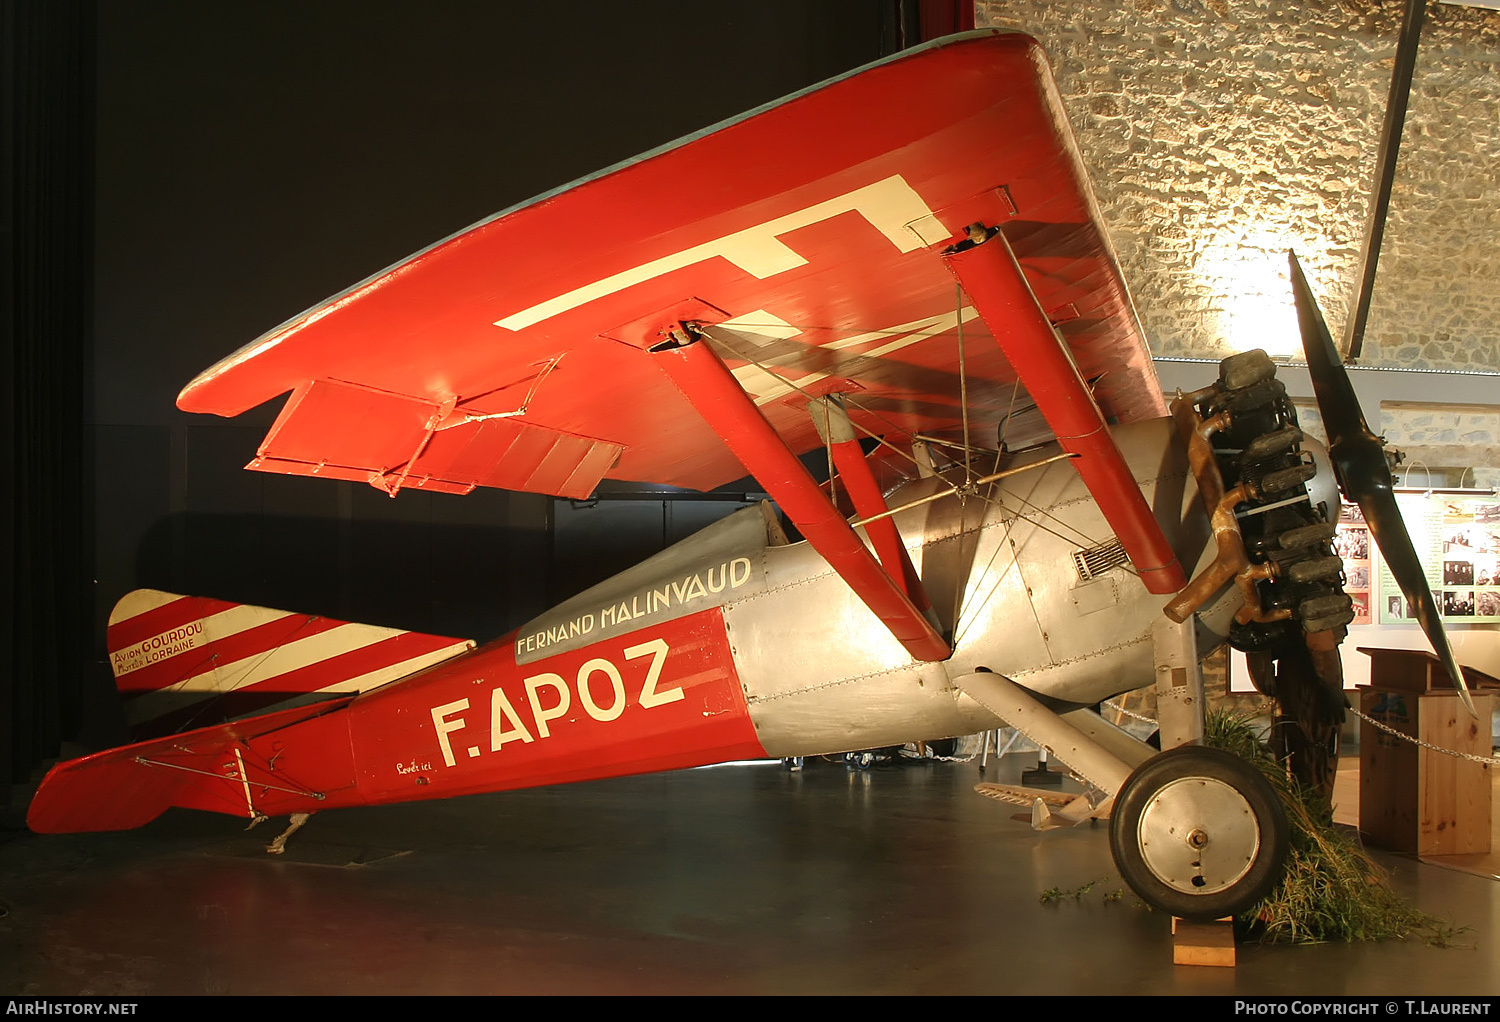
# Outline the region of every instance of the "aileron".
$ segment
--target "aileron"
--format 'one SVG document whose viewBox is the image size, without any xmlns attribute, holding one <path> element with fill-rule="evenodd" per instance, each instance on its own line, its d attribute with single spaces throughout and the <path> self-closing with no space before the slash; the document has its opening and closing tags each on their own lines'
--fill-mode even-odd
<svg viewBox="0 0 1500 1022">
<path fill-rule="evenodd" d="M 464 494 L 478 486 L 523 490 L 573 498 L 587 497 L 624 450 L 622 444 L 568 433 L 517 417 L 481 417 L 441 430 L 443 406 L 430 401 L 327 380 L 315 380 L 299 388 L 285 406 L 249 469 L 368 482 L 393 494 L 403 487 Z"/>
</svg>

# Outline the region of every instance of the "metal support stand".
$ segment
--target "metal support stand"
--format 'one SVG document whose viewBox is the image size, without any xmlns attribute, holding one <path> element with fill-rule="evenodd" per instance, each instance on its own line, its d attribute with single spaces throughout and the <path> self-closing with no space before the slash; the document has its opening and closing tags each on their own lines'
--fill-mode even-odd
<svg viewBox="0 0 1500 1022">
<path fill-rule="evenodd" d="M 992 749 L 997 761 L 1007 754 L 1016 743 L 1025 736 L 1020 731 L 1013 728 L 1006 729 L 994 729 L 985 731 L 983 740 L 979 770 L 982 775 L 985 770 Z M 1001 743 L 1001 736 L 1003 730 L 1011 730 L 1010 736 Z"/>
<path fill-rule="evenodd" d="M 1049 770 L 1047 752 L 1044 748 L 1039 751 L 1037 768 L 1031 770 L 1023 771 L 1021 777 L 1021 784 L 1029 786 L 1035 785 L 1052 787 L 1060 785 L 1064 775 L 1060 772 Z"/>
</svg>

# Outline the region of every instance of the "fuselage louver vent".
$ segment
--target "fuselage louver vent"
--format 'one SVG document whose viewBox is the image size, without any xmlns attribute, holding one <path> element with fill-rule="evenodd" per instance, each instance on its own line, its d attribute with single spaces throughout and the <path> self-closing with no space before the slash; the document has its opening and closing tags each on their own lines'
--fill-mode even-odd
<svg viewBox="0 0 1500 1022">
<path fill-rule="evenodd" d="M 1075 551 L 1073 555 L 1080 579 L 1087 581 L 1126 563 L 1128 558 L 1119 540 L 1112 540 L 1104 544 L 1083 550 Z"/>
</svg>

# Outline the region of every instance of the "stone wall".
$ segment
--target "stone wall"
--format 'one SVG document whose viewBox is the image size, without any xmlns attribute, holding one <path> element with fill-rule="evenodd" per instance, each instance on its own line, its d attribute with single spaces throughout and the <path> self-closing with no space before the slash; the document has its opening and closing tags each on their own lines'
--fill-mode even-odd
<svg viewBox="0 0 1500 1022">
<path fill-rule="evenodd" d="M 1397 486 L 1500 488 L 1500 407 L 1412 402 L 1381 402 L 1377 417 L 1371 417 L 1370 428 L 1385 437 L 1390 446 L 1400 451 L 1405 459 L 1394 474 Z M 1316 403 L 1309 399 L 1294 400 L 1299 427 L 1321 442 L 1327 443 L 1326 431 Z"/>
<path fill-rule="evenodd" d="M 1111 5 L 1089 0 L 983 0 L 976 5 L 978 25 L 1020 29 L 1037 37 L 1047 50 L 1154 353 L 1168 357 L 1215 357 L 1256 345 L 1284 355 L 1297 350 L 1284 252 L 1296 249 L 1337 337 L 1353 297 L 1383 115 L 1400 25 L 1400 0 L 1326 0 L 1298 4 L 1268 0 L 1133 0 Z M 1500 11 L 1430 4 L 1424 29 L 1362 362 L 1370 365 L 1500 372 Z"/>
</svg>

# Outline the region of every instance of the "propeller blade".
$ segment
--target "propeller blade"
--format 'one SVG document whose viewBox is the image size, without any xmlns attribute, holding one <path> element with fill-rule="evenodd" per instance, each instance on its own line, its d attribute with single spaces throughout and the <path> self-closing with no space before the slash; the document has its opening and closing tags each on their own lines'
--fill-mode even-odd
<svg viewBox="0 0 1500 1022">
<path fill-rule="evenodd" d="M 1289 253 L 1293 290 L 1305 356 L 1329 441 L 1328 452 L 1343 492 L 1361 508 L 1366 522 L 1392 573 L 1470 714 L 1478 716 L 1440 617 L 1438 607 L 1395 500 L 1394 484 L 1382 441 L 1369 428 L 1331 336 L 1294 253 Z"/>
</svg>

